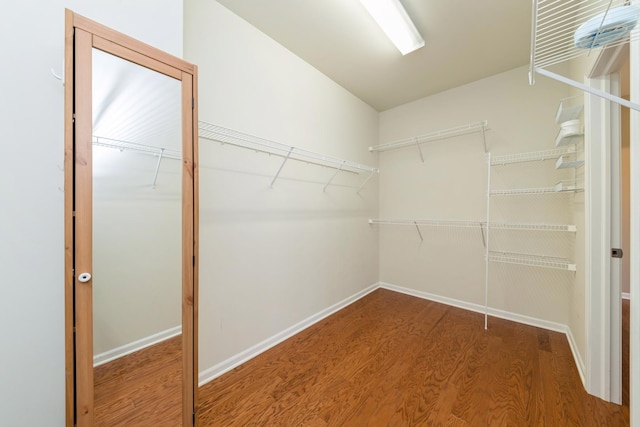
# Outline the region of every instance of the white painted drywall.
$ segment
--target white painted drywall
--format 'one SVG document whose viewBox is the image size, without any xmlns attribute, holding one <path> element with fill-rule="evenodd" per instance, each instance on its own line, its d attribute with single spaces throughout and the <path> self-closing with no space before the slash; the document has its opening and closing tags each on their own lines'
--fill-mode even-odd
<svg viewBox="0 0 640 427">
<path fill-rule="evenodd" d="M 2 206 L 0 213 L 0 319 L 5 326 L 3 349 L 0 353 L 0 417 L 3 425 L 20 426 L 64 426 L 64 386 L 63 193 L 59 190 L 63 185 L 63 86 L 50 73 L 51 68 L 61 74 L 64 46 L 64 7 L 68 8 L 178 56 L 182 55 L 182 0 L 141 0 L 136 2 L 97 0 L 89 2 L 77 0 L 11 2 L 3 5 L 3 17 L 0 34 L 3 41 L 0 47 L 4 65 L 0 71 L 0 135 L 4 151 L 0 161 Z"/>
<path fill-rule="evenodd" d="M 487 147 L 493 156 L 553 148 L 558 126 L 554 120 L 559 99 L 567 96 L 569 90 L 560 83 L 541 78 L 533 88 L 528 83 L 525 66 L 380 113 L 380 143 L 388 142 L 488 119 Z M 380 217 L 385 218 L 452 219 L 457 220 L 484 221 L 486 216 L 487 168 L 480 133 L 428 143 L 422 146 L 425 162 L 421 163 L 417 149 L 411 148 L 380 153 Z M 412 227 L 384 226 L 380 229 L 380 281 L 475 304 L 484 304 L 485 266 L 481 229 L 460 229 L 422 228 L 423 244 Z M 500 310 L 562 324 L 567 324 L 574 273 L 540 268 L 490 263 L 489 306 Z M 491 201 L 491 221 L 570 224 L 572 217 L 569 202 L 574 199 L 572 194 L 540 196 L 519 196 L 493 197 Z M 493 230 L 491 234 L 491 249 L 555 256 L 571 257 L 574 237 L 568 234 L 519 232 Z M 492 188 L 551 187 L 560 179 L 573 177 L 572 171 L 555 171 L 554 161 L 492 167 Z"/>
<path fill-rule="evenodd" d="M 358 195 L 355 190 L 365 177 L 341 173 L 324 193 L 323 188 L 334 170 L 292 161 L 287 163 L 273 189 L 268 186 L 283 159 L 200 139 L 200 348 L 199 367 L 201 372 L 231 357 L 377 282 L 378 278 L 377 231 L 369 227 L 367 220 L 377 214 L 377 177 Z M 206 0 L 196 0 L 185 3 L 185 58 L 199 66 L 199 119 L 272 140 L 371 165 L 377 161 L 366 149 L 378 140 L 378 113 L 332 81 L 217 3 Z"/>
</svg>

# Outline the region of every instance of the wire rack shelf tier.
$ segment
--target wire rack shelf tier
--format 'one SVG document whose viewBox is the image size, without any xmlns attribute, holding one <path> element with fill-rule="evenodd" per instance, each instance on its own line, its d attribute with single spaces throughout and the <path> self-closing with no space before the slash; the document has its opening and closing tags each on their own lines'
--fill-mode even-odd
<svg viewBox="0 0 640 427">
<path fill-rule="evenodd" d="M 609 40 L 608 34 L 611 34 L 611 29 L 606 28 L 606 16 L 612 17 L 621 6 L 625 6 L 626 0 L 593 0 L 583 1 L 533 0 L 532 54 L 531 52 L 532 67 L 542 68 L 588 54 L 594 49 L 602 47 L 614 47 L 628 43 L 632 39 L 638 39 L 637 32 L 621 37 L 616 40 Z M 591 19 L 595 20 L 596 25 L 589 42 L 585 43 L 578 39 L 576 33 L 582 25 Z"/>
<path fill-rule="evenodd" d="M 512 223 L 490 222 L 490 227 L 493 229 L 514 230 L 531 231 L 542 231 L 565 232 L 576 232 L 577 230 L 576 225 L 558 224 L 536 224 Z"/>
<path fill-rule="evenodd" d="M 376 146 L 369 147 L 369 151 L 374 152 L 379 152 L 415 146 L 425 143 L 450 138 L 478 132 L 484 133 L 488 128 L 488 123 L 485 119 L 484 121 L 476 122 L 460 126 L 433 132 L 409 138 L 407 138 L 391 142 Z"/>
<path fill-rule="evenodd" d="M 417 225 L 422 226 L 449 227 L 474 228 L 484 227 L 487 222 L 479 221 L 467 221 L 445 220 L 414 219 L 370 219 L 368 223 L 373 224 L 400 225 L 408 225 L 413 226 Z"/>
<path fill-rule="evenodd" d="M 339 172 L 344 172 L 359 174 L 363 172 L 370 174 L 359 187 L 357 193 L 361 191 L 374 174 L 379 173 L 379 169 L 352 161 L 329 156 L 293 146 L 283 144 L 263 138 L 213 124 L 202 121 L 198 125 L 200 138 L 264 153 L 284 158 L 270 185 L 272 187 L 279 176 L 286 162 L 291 159 L 328 168 L 335 169 L 335 173 L 331 177 L 324 187 L 324 192 Z"/>
<path fill-rule="evenodd" d="M 519 163 L 538 161 L 542 161 L 552 159 L 556 159 L 560 156 L 574 152 L 573 150 L 567 147 L 568 148 L 560 148 L 531 152 L 497 156 L 492 156 L 491 161 L 491 166 L 498 166 Z"/>
<path fill-rule="evenodd" d="M 503 263 L 547 268 L 571 271 L 576 272 L 576 264 L 565 258 L 552 257 L 537 255 L 505 252 L 489 251 L 489 261 Z"/>
<path fill-rule="evenodd" d="M 605 50 L 615 52 L 631 42 L 640 40 L 640 31 L 637 24 L 640 13 L 636 5 L 631 5 L 625 0 L 532 0 L 532 18 L 529 80 L 532 86 L 535 82 L 535 75 L 540 74 L 634 110 L 640 111 L 640 104 L 633 102 L 566 77 L 549 70 L 550 66 L 571 60 L 575 58 Z"/>
<path fill-rule="evenodd" d="M 263 138 L 238 131 L 202 121 L 199 121 L 199 137 L 204 139 L 278 156 L 285 158 L 301 161 L 353 173 L 359 173 L 363 172 L 374 173 L 380 172 L 377 168 L 361 164 L 356 162 L 329 156 L 293 146 L 283 144 Z"/>
<path fill-rule="evenodd" d="M 181 153 L 177 150 L 153 146 L 115 139 L 97 136 L 93 136 L 92 143 L 94 146 L 98 146 L 115 149 L 122 151 L 131 151 L 156 156 L 161 156 L 164 158 L 168 158 L 177 160 L 181 160 Z"/>
<path fill-rule="evenodd" d="M 581 187 L 569 186 L 560 184 L 556 184 L 556 186 L 552 187 L 531 188 L 515 189 L 511 189 L 491 190 L 489 194 L 492 196 L 525 195 L 545 194 L 558 193 L 565 193 L 580 192 L 585 190 Z"/>
<path fill-rule="evenodd" d="M 450 220 L 415 219 L 401 218 L 394 218 L 392 219 L 370 219 L 369 224 L 421 226 L 427 226 L 461 228 L 476 228 L 481 227 L 486 228 L 486 221 Z M 518 223 L 496 222 L 492 222 L 488 225 L 493 229 L 533 231 L 577 232 L 576 225 L 558 224 L 536 224 Z"/>
</svg>

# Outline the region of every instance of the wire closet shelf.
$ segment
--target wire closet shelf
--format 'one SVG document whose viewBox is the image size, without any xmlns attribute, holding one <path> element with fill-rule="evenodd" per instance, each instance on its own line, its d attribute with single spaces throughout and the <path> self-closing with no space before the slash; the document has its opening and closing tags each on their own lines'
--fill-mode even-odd
<svg viewBox="0 0 640 427">
<path fill-rule="evenodd" d="M 379 152 L 402 148 L 420 146 L 420 144 L 464 135 L 479 132 L 482 134 L 482 140 L 484 149 L 486 153 L 485 131 L 488 130 L 488 123 L 485 119 L 484 121 L 476 122 L 433 132 L 413 137 L 403 139 L 376 146 L 369 147 L 369 152 Z"/>
<path fill-rule="evenodd" d="M 503 263 L 546 268 L 556 269 L 576 272 L 576 264 L 565 258 L 536 255 L 516 253 L 491 251 L 489 253 L 489 261 Z"/>
<path fill-rule="evenodd" d="M 529 78 L 530 84 L 534 84 L 536 74 L 540 74 L 612 101 L 632 109 L 640 111 L 640 105 L 580 83 L 546 69 L 556 64 L 571 60 L 580 56 L 593 54 L 604 49 L 619 48 L 631 42 L 640 41 L 640 31 L 638 27 L 638 6 L 630 5 L 628 0 L 532 0 L 532 19 L 530 65 Z"/>
<path fill-rule="evenodd" d="M 571 147 L 559 148 L 532 152 L 520 153 L 497 156 L 491 156 L 491 166 L 498 166 L 521 163 L 541 161 L 552 159 L 557 159 L 561 156 L 576 153 L 575 149 Z"/>
<path fill-rule="evenodd" d="M 92 145 L 114 149 L 121 151 L 129 151 L 157 157 L 157 162 L 153 176 L 151 187 L 155 189 L 162 159 L 166 159 L 181 160 L 182 156 L 179 150 L 172 149 L 149 145 L 116 139 L 97 136 L 92 136 Z"/>
<path fill-rule="evenodd" d="M 485 228 L 487 224 L 486 221 L 451 220 L 418 219 L 398 218 L 390 219 L 369 219 L 369 224 L 391 225 L 426 226 L 460 228 L 476 228 L 481 227 Z M 492 222 L 488 225 L 493 229 L 517 230 L 528 231 L 546 231 L 569 232 L 576 232 L 576 225 L 558 224 L 544 224 L 522 223 Z"/>
<path fill-rule="evenodd" d="M 294 160 L 330 168 L 337 170 L 325 186 L 325 190 L 339 172 L 347 172 L 356 174 L 365 173 L 370 174 L 360 186 L 358 192 L 364 187 L 374 174 L 379 173 L 379 169 L 352 161 L 329 156 L 293 146 L 283 144 L 260 137 L 206 122 L 200 120 L 198 128 L 200 138 L 268 154 L 282 157 L 283 161 L 271 184 L 272 188 L 285 163 L 289 160 Z"/>
</svg>

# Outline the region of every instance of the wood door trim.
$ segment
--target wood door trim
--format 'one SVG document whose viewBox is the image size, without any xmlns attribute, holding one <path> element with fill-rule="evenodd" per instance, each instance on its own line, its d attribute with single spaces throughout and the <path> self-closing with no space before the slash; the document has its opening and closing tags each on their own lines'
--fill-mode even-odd
<svg viewBox="0 0 640 427">
<path fill-rule="evenodd" d="M 75 414 L 74 408 L 75 394 L 75 368 L 74 335 L 73 330 L 74 326 L 73 311 L 68 308 L 73 306 L 74 295 L 73 252 L 73 215 L 68 213 L 74 211 L 73 192 L 69 187 L 73 181 L 73 154 L 74 150 L 73 143 L 74 126 L 73 119 L 73 84 L 65 84 L 64 89 L 64 178 L 65 186 L 64 201 L 65 271 L 64 275 L 65 315 L 65 403 L 66 423 L 67 427 L 72 426 Z M 72 15 L 71 11 L 65 10 L 65 74 L 67 81 L 74 81 L 74 57 L 73 53 L 74 31 Z"/>
<path fill-rule="evenodd" d="M 154 59 L 148 56 L 132 50 L 126 47 L 103 38 L 97 35 L 94 35 L 93 40 L 93 47 L 95 48 L 127 60 L 138 65 L 148 68 L 178 80 L 182 80 L 182 76 L 184 72 L 172 66 L 160 61 Z"/>
<path fill-rule="evenodd" d="M 83 198 L 74 200 L 75 229 L 74 234 L 74 248 L 92 248 L 92 185 L 93 181 L 92 148 L 92 34 L 76 28 L 75 35 L 75 62 L 76 72 L 74 82 L 75 93 L 74 98 L 75 107 L 74 112 L 75 129 L 74 144 L 74 195 L 83 194 Z M 93 360 L 92 356 L 93 340 L 92 314 L 90 310 L 84 311 L 74 310 L 75 324 L 76 407 L 77 425 L 86 425 L 83 420 L 93 420 Z M 92 272 L 92 251 L 74 251 L 74 260 L 75 277 L 84 272 Z M 92 301 L 91 281 L 84 283 L 75 282 L 75 301 Z"/>
<path fill-rule="evenodd" d="M 75 253 L 76 244 L 91 248 L 92 209 L 91 196 L 76 201 L 76 195 L 80 192 L 91 195 L 92 177 L 92 115 L 91 108 L 92 74 L 91 52 L 94 47 L 181 81 L 182 134 L 183 140 L 183 198 L 182 205 L 183 219 L 182 256 L 183 320 L 183 426 L 194 425 L 192 412 L 196 411 L 196 402 L 198 370 L 197 365 L 197 302 L 198 274 L 195 266 L 198 254 L 197 234 L 198 226 L 198 184 L 196 163 L 197 155 L 197 67 L 150 46 L 66 10 L 65 15 L 65 70 L 67 78 L 65 86 L 65 279 L 65 369 L 66 423 L 67 427 L 93 425 L 93 369 L 79 367 L 77 349 L 93 349 L 92 314 L 75 311 L 75 304 L 78 298 L 90 298 L 91 288 L 89 283 L 78 283 L 75 277 L 83 271 L 91 272 L 92 262 L 91 253 Z M 84 351 L 83 366 L 93 368 L 92 351 Z"/>
<path fill-rule="evenodd" d="M 154 47 L 131 37 L 77 14 L 72 12 L 73 27 L 82 29 L 102 38 L 110 41 L 164 63 L 172 67 L 193 75 L 195 74 L 194 65 Z"/>
</svg>

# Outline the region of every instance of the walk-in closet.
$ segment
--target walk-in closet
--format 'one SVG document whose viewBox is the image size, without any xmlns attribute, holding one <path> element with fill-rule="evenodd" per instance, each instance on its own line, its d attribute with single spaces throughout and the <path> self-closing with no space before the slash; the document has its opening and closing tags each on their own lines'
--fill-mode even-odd
<svg viewBox="0 0 640 427">
<path fill-rule="evenodd" d="M 346 0 L 335 2 L 236 0 L 142 0 L 135 2 L 55 0 L 11 4 L 2 28 L 6 66 L 3 71 L 4 155 L 0 312 L 7 327 L 7 351 L 2 352 L 0 425 L 22 426 L 461 425 L 640 425 L 640 312 L 635 304 L 640 294 L 640 33 L 640 0 L 490 0 L 486 2 L 428 2 L 417 0 Z M 396 17 L 407 31 L 397 38 L 384 21 Z"/>
</svg>

